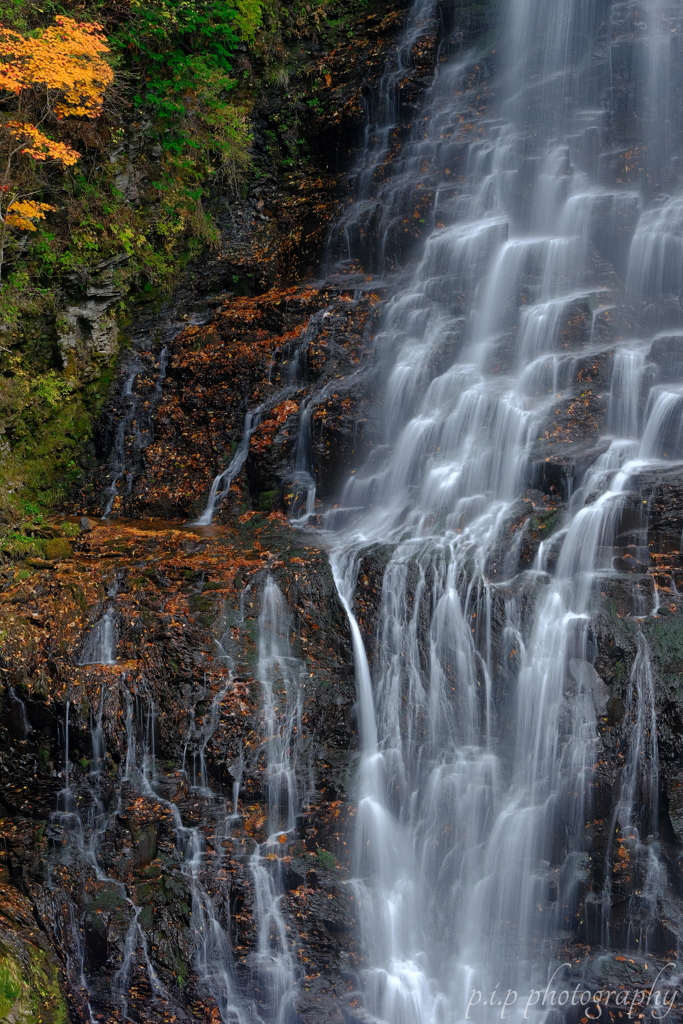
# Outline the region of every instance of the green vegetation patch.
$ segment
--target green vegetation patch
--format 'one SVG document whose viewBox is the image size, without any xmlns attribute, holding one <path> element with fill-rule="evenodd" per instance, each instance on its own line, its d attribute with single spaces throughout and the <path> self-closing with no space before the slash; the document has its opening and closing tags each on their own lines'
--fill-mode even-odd
<svg viewBox="0 0 683 1024">
<path fill-rule="evenodd" d="M 7 943 L 0 942 L 0 1020 L 14 1019 L 14 1024 L 69 1024 L 67 1007 L 60 983 L 59 972 L 50 955 L 36 946 L 22 943 L 21 952 Z"/>
</svg>

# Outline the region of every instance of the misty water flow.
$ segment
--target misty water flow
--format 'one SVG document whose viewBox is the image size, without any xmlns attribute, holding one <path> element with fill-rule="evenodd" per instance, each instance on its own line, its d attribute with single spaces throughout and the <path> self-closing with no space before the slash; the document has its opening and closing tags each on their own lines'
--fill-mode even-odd
<svg viewBox="0 0 683 1024">
<path fill-rule="evenodd" d="M 115 580 L 107 593 L 107 598 L 102 615 L 94 625 L 83 641 L 78 662 L 79 666 L 94 665 L 115 665 L 117 636 L 115 599 L 118 592 L 119 581 Z"/>
<path fill-rule="evenodd" d="M 121 502 L 132 495 L 135 484 L 144 474 L 144 451 L 154 440 L 153 424 L 156 411 L 162 399 L 164 384 L 167 378 L 170 354 L 170 345 L 174 337 L 188 325 L 204 323 L 202 314 L 180 315 L 178 308 L 183 300 L 180 295 L 165 305 L 156 317 L 152 313 L 144 315 L 134 329 L 131 340 L 131 354 L 124 366 L 125 375 L 118 408 L 113 409 L 108 431 L 110 436 L 106 442 L 108 482 L 103 494 L 102 518 L 107 519 L 121 515 Z M 154 357 L 149 353 L 153 335 L 162 339 L 158 352 Z"/>
<path fill-rule="evenodd" d="M 683 351 L 682 6 L 663 0 L 634 4 L 592 0 L 504 0 L 497 15 L 495 57 L 443 50 L 435 78 L 407 141 L 390 150 L 396 106 L 385 100 L 383 126 L 373 125 L 357 178 L 358 195 L 332 237 L 339 258 L 361 260 L 367 272 L 386 274 L 403 262 L 376 341 L 376 358 L 384 368 L 384 443 L 350 481 L 330 521 L 333 570 L 350 618 L 355 650 L 361 746 L 354 876 L 366 963 L 363 980 L 367 1011 L 388 1024 L 499 1020 L 500 1008 L 470 994 L 544 987 L 585 888 L 586 832 L 607 696 L 594 666 L 597 651 L 591 620 L 626 557 L 649 561 L 641 516 L 639 486 L 644 474 L 683 459 Z M 663 872 L 658 849 L 656 721 L 649 651 L 643 641 L 634 666 L 624 727 L 628 745 L 611 843 L 631 846 L 642 883 L 615 924 L 608 887 L 595 894 L 585 933 L 594 947 L 648 950 Z M 367 652 L 352 611 L 360 560 L 376 544 L 392 548 L 384 575 L 378 630 Z M 433 225 L 409 263 L 396 240 L 425 188 L 434 190 Z M 629 615 L 637 622 L 658 610 L 659 597 L 649 585 L 630 586 Z M 601 394 L 588 430 L 578 407 L 587 378 Z M 432 17 L 431 4 L 419 1 L 412 9 L 406 45 L 418 21 Z M 531 539 L 530 512 L 542 526 L 541 544 Z M 506 1019 L 523 1019 L 524 1003 L 508 1008 Z"/>
<path fill-rule="evenodd" d="M 306 669 L 290 650 L 291 612 L 275 580 L 265 580 L 258 623 L 258 677 L 261 687 L 262 746 L 259 763 L 268 804 L 267 837 L 263 843 L 236 841 L 252 876 L 257 943 L 239 975 L 232 947 L 230 899 L 224 884 L 224 843 L 231 837 L 233 824 L 242 820 L 239 808 L 240 765 L 232 769 L 233 784 L 223 793 L 207 770 L 207 749 L 221 728 L 222 705 L 234 684 L 231 659 L 219 641 L 225 679 L 200 716 L 191 708 L 178 773 L 188 781 L 192 801 L 200 800 L 203 809 L 201 827 L 186 823 L 174 794 L 178 783 L 157 762 L 158 713 L 152 694 L 133 689 L 127 696 L 124 716 L 126 747 L 122 773 L 115 787 L 111 784 L 102 719 L 109 690 L 105 682 L 96 708 L 90 710 L 90 734 L 77 740 L 91 755 L 74 752 L 70 726 L 70 700 L 66 701 L 63 731 L 63 784 L 49 825 L 53 851 L 49 864 L 51 888 L 58 894 L 60 874 L 77 866 L 97 883 L 102 906 L 115 907 L 127 920 L 122 956 L 113 978 L 113 994 L 127 1021 L 131 987 L 145 986 L 158 1012 L 170 1005 L 170 997 L 150 958 L 149 912 L 135 890 L 108 868 L 107 831 L 113 821 L 128 813 L 131 798 L 138 807 L 147 803 L 155 816 L 166 814 L 172 825 L 177 863 L 189 893 L 194 947 L 192 966 L 201 990 L 216 1003 L 223 1024 L 294 1024 L 294 1002 L 300 975 L 295 936 L 282 913 L 283 865 L 306 793 L 312 784 L 305 758 L 301 756 L 303 699 L 301 683 Z M 90 918 L 69 898 L 57 909 L 70 953 L 66 969 L 93 1023 L 98 1019 L 101 995 L 90 979 L 86 939 Z M 119 584 L 112 583 L 104 612 L 83 643 L 81 665 L 115 665 L 114 602 Z M 139 837 L 138 856 L 151 859 L 156 855 L 157 834 L 153 828 Z M 16 695 L 17 713 L 30 731 L 23 702 Z M 207 694 L 199 688 L 198 701 Z M 236 627 L 245 625 L 243 614 Z"/>
</svg>

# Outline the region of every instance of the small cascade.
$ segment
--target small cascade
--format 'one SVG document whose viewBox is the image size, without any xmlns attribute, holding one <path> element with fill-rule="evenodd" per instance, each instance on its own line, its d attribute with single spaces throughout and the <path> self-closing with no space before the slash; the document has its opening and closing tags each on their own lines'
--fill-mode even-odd
<svg viewBox="0 0 683 1024">
<path fill-rule="evenodd" d="M 175 804 L 171 804 L 176 832 L 178 848 L 182 858 L 182 872 L 189 882 L 192 899 L 192 923 L 196 953 L 195 966 L 201 985 L 215 1000 L 224 1024 L 255 1024 L 259 1019 L 250 1001 L 241 996 L 236 976 L 228 920 L 223 916 L 228 910 L 226 901 L 214 901 L 202 881 L 202 874 L 205 869 L 206 842 L 201 830 L 183 826 L 179 810 Z"/>
<path fill-rule="evenodd" d="M 211 895 L 209 890 L 210 878 L 206 861 L 207 837 L 202 829 L 184 825 L 179 806 L 162 795 L 157 777 L 154 750 L 155 721 L 156 713 L 153 703 L 149 702 L 146 713 L 137 717 L 138 725 L 130 724 L 126 773 L 139 778 L 140 791 L 171 812 L 182 876 L 187 880 L 192 901 L 191 918 L 195 949 L 194 966 L 202 989 L 215 1001 L 224 1024 L 255 1024 L 258 1020 L 250 1004 L 240 993 L 235 971 L 230 934 L 228 901 Z M 199 742 L 200 784 L 195 790 L 206 802 L 215 831 L 209 842 L 218 849 L 220 840 L 229 836 L 229 823 L 226 818 L 224 800 L 209 788 L 203 757 L 206 746 L 218 725 L 220 704 L 230 685 L 229 681 L 213 700 L 208 718 L 201 730 L 197 730 L 193 714 L 183 756 L 183 764 L 186 760 L 189 741 Z M 129 715 L 129 722 L 135 723 L 135 715 Z"/>
<path fill-rule="evenodd" d="M 93 665 L 117 665 L 116 654 L 117 633 L 116 623 L 115 598 L 118 592 L 119 581 L 115 581 L 107 594 L 107 602 L 102 616 L 94 625 L 83 642 L 78 663 L 80 666 Z"/>
<path fill-rule="evenodd" d="M 647 384 L 646 369 L 646 354 L 641 346 L 633 349 L 624 347 L 618 350 L 615 354 L 609 402 L 608 428 L 616 438 L 635 439 L 639 436 L 642 420 L 643 395 Z"/>
<path fill-rule="evenodd" d="M 627 276 L 627 285 L 634 293 L 645 298 L 651 298 L 669 294 L 679 296 L 683 290 L 683 197 L 664 200 L 642 213 L 631 244 Z"/>
<path fill-rule="evenodd" d="M 254 972 L 254 989 L 262 1017 L 273 1024 L 295 1024 L 298 1020 L 294 1005 L 298 984 L 298 965 L 291 936 L 281 909 L 282 892 L 278 852 L 274 842 L 266 844 L 267 853 L 262 846 L 257 846 L 249 862 L 254 885 L 254 905 L 253 912 L 258 934 L 257 950 L 253 958 Z M 275 873 L 264 853 L 272 855 L 278 867 Z"/>
<path fill-rule="evenodd" d="M 414 51 L 421 38 L 429 32 L 437 15 L 434 0 L 414 0 L 407 13 L 406 24 L 395 53 L 387 64 L 376 93 L 366 99 L 364 138 L 357 163 L 349 178 L 354 200 L 332 226 L 328 241 L 326 263 L 356 260 L 360 256 L 367 272 L 383 273 L 386 268 L 388 253 L 387 238 L 403 219 L 405 193 L 418 182 L 420 171 L 420 154 L 397 146 L 397 138 L 402 128 L 402 87 L 413 65 Z M 407 177 L 411 184 L 406 188 Z"/>
<path fill-rule="evenodd" d="M 168 344 L 164 344 L 159 352 L 158 369 L 153 394 L 145 406 L 137 424 L 137 447 L 141 450 L 148 446 L 153 440 L 153 427 L 154 415 L 163 397 L 163 386 L 167 376 L 170 353 Z"/>
<path fill-rule="evenodd" d="M 658 902 L 665 883 L 665 870 L 659 851 L 659 765 L 654 680 L 649 649 L 643 636 L 639 634 L 637 653 L 630 676 L 626 698 L 628 731 L 625 745 L 626 757 L 620 776 L 618 794 L 610 824 L 610 842 L 606 855 L 605 887 L 602 895 L 603 941 L 607 948 L 616 943 L 624 948 L 643 953 L 651 952 L 652 940 L 658 938 Z"/>
<path fill-rule="evenodd" d="M 55 854 L 49 867 L 51 883 L 57 902 L 64 898 L 64 892 L 59 889 L 57 880 L 61 870 L 71 871 L 76 866 L 88 876 L 112 886 L 125 902 L 133 906 L 126 894 L 125 886 L 108 876 L 99 863 L 99 847 L 109 819 L 101 798 L 101 775 L 105 754 L 102 725 L 104 700 L 102 696 L 96 717 L 91 717 L 91 739 L 93 756 L 85 785 L 73 786 L 70 753 L 70 724 L 71 700 L 66 700 L 64 746 L 65 753 L 64 786 L 57 798 L 57 810 L 51 815 L 49 829 Z M 62 919 L 62 929 L 67 937 L 65 945 L 68 952 L 67 973 L 83 996 L 91 1024 L 97 1024 L 96 995 L 88 981 L 86 966 L 84 918 L 73 899 L 67 897 L 65 906 L 58 906 L 57 915 Z"/>
<path fill-rule="evenodd" d="M 315 512 L 316 492 L 316 483 L 312 452 L 312 415 L 317 402 L 313 400 L 303 402 L 300 407 L 294 463 L 290 484 L 294 496 L 290 504 L 290 518 L 297 524 L 305 524 Z"/>
<path fill-rule="evenodd" d="M 258 674 L 262 696 L 262 746 L 258 764 L 268 808 L 266 837 L 247 854 L 243 840 L 231 840 L 235 823 L 240 821 L 239 794 L 244 757 L 233 766 L 231 791 L 222 793 L 209 772 L 209 746 L 221 727 L 222 706 L 233 686 L 227 635 L 219 642 L 220 662 L 225 662 L 225 677 L 200 715 L 196 706 L 208 696 L 207 689 L 199 688 L 178 759 L 179 774 L 188 780 L 194 806 L 202 805 L 201 824 L 188 824 L 181 806 L 189 791 L 158 764 L 160 721 L 157 706 L 144 683 L 124 687 L 125 752 L 112 793 L 103 725 L 104 691 L 90 713 L 90 759 L 80 758 L 72 780 L 70 734 L 72 704 L 67 702 L 65 721 L 65 783 L 50 827 L 56 851 L 51 864 L 55 901 L 69 910 L 63 924 L 71 951 L 68 973 L 86 999 L 92 1022 L 98 1020 L 104 1000 L 116 1006 L 123 1019 L 133 1019 L 135 994 L 145 990 L 155 1013 L 163 1014 L 174 1001 L 167 980 L 157 968 L 146 905 L 139 903 L 137 883 L 106 864 L 112 854 L 104 841 L 116 822 L 149 803 L 167 813 L 174 837 L 178 873 L 187 889 L 194 950 L 192 965 L 198 993 L 217 1009 L 223 1024 L 294 1024 L 298 1019 L 295 1008 L 300 972 L 293 928 L 283 911 L 284 863 L 290 839 L 294 838 L 302 800 L 312 784 L 302 753 L 303 666 L 290 649 L 291 616 L 282 593 L 272 578 L 266 579 L 258 623 Z M 103 995 L 88 963 L 89 919 L 76 894 L 65 896 L 63 873 L 77 866 L 83 877 L 103 889 L 125 920 L 110 991 Z M 233 842 L 234 856 L 243 857 L 252 882 L 256 941 L 244 964 L 235 965 L 229 893 L 225 886 L 225 845 Z M 100 656 L 82 662 L 87 666 L 105 664 Z"/>
<path fill-rule="evenodd" d="M 210 798 L 215 796 L 209 784 L 207 765 L 207 747 L 219 726 L 221 705 L 233 684 L 229 681 L 224 687 L 220 689 L 212 699 L 208 713 L 204 715 L 201 727 L 196 726 L 194 708 L 191 710 L 190 723 L 183 750 L 182 767 L 191 781 L 193 789 L 203 796 Z M 190 754 L 189 746 L 193 747 Z"/>
<path fill-rule="evenodd" d="M 24 702 L 18 695 L 12 685 L 6 690 L 9 702 L 9 719 L 11 723 L 11 731 L 13 736 L 20 740 L 27 740 L 31 731 L 31 727 Z"/>
<path fill-rule="evenodd" d="M 167 377 L 170 354 L 170 344 L 175 336 L 190 323 L 204 323 L 203 318 L 197 315 L 180 319 L 177 310 L 169 303 L 151 323 L 148 316 L 143 316 L 137 326 L 132 339 L 132 353 L 126 366 L 120 404 L 113 414 L 113 435 L 110 440 L 107 464 L 109 484 L 104 488 L 102 518 L 107 519 L 121 514 L 120 504 L 132 495 L 134 486 L 144 471 L 144 450 L 154 441 L 153 426 L 155 413 L 163 397 L 163 386 Z M 161 336 L 161 343 L 155 360 L 150 364 L 150 333 L 153 329 L 157 337 Z"/>
<path fill-rule="evenodd" d="M 129 995 L 136 955 L 141 952 L 145 967 L 147 979 L 151 990 L 152 999 L 160 999 L 168 1003 L 168 995 L 165 988 L 159 979 L 150 959 L 148 941 L 139 919 L 142 908 L 136 906 L 125 894 L 125 888 L 119 884 L 119 888 L 132 911 L 131 919 L 125 939 L 122 962 L 113 979 L 113 993 L 120 1003 L 124 1019 L 129 1019 Z"/>
<path fill-rule="evenodd" d="M 69 824 L 71 816 L 75 813 L 75 803 L 74 794 L 70 784 L 70 739 L 69 735 L 70 729 L 70 710 L 71 702 L 67 699 L 65 707 L 64 734 L 64 787 L 58 792 L 57 803 L 57 813 L 60 817 L 60 821 Z"/>
<path fill-rule="evenodd" d="M 132 476 L 126 473 L 127 464 L 126 453 L 126 442 L 132 426 L 136 419 L 139 403 L 134 391 L 135 380 L 144 368 L 135 357 L 129 366 L 121 396 L 125 411 L 117 423 L 110 459 L 111 484 L 105 494 L 105 502 L 102 514 L 102 519 L 108 519 L 113 511 L 114 504 L 118 495 L 121 482 L 127 477 L 126 484 L 127 488 L 132 487 Z"/>
<path fill-rule="evenodd" d="M 304 666 L 292 656 L 289 637 L 291 623 L 284 597 L 274 580 L 269 576 L 264 589 L 259 619 L 258 676 L 261 685 L 265 740 L 263 747 L 264 764 L 263 781 L 268 810 L 266 843 L 257 845 L 250 860 L 255 896 L 254 914 L 258 932 L 258 946 L 254 959 L 255 989 L 265 1019 L 280 1024 L 294 1024 L 296 1017 L 293 1004 L 297 989 L 298 968 L 293 941 L 281 908 L 283 886 L 281 857 L 285 855 L 288 839 L 293 833 L 304 794 L 301 788 L 301 777 L 304 766 L 300 763 L 299 748 L 303 738 L 302 727 L 303 698 L 300 679 Z"/>
<path fill-rule="evenodd" d="M 262 421 L 264 414 L 269 408 L 278 403 L 272 399 L 247 412 L 240 442 L 228 467 L 214 478 L 204 511 L 194 524 L 198 526 L 206 526 L 211 525 L 217 508 L 228 495 L 232 484 L 243 468 L 248 455 L 252 435 Z M 283 393 L 279 393 L 278 398 L 283 398 Z"/>
<path fill-rule="evenodd" d="M 302 740 L 302 695 L 300 683 L 302 665 L 291 653 L 289 635 L 291 627 L 290 617 L 282 592 L 270 576 L 264 589 L 259 620 L 258 675 L 261 684 L 264 719 L 265 788 L 267 793 L 268 827 L 271 833 L 289 832 L 294 828 L 302 799 L 299 778 L 302 766 L 298 764 L 298 748 Z"/>
<path fill-rule="evenodd" d="M 229 494 L 231 486 L 243 469 L 247 460 L 252 436 L 268 413 L 285 400 L 292 397 L 306 383 L 308 349 L 321 330 L 330 311 L 324 308 L 313 315 L 289 357 L 282 387 L 261 404 L 246 413 L 240 441 L 228 466 L 216 476 L 212 482 L 205 509 L 193 525 L 210 526 L 217 510 Z M 313 473 L 310 446 L 311 416 L 315 406 L 324 399 L 322 395 L 304 400 L 300 412 L 296 448 L 290 481 L 295 493 L 293 504 L 293 514 L 307 519 L 315 509 L 315 478 Z M 273 368 L 272 363 L 268 375 L 270 380 Z"/>
<path fill-rule="evenodd" d="M 113 978 L 112 993 L 125 1019 L 129 1019 L 130 989 L 143 978 L 153 1002 L 162 1008 L 171 1004 L 169 993 L 152 962 L 149 934 L 141 922 L 143 907 L 135 902 L 133 889 L 130 893 L 125 883 L 106 873 L 100 862 L 100 844 L 110 821 L 124 812 L 124 788 L 128 791 L 126 795 L 153 801 L 170 812 L 175 830 L 180 872 L 187 881 L 192 901 L 192 929 L 195 940 L 196 958 L 195 966 L 200 985 L 217 1004 L 224 1024 L 260 1024 L 249 1000 L 241 997 L 234 970 L 226 902 L 211 896 L 205 880 L 207 840 L 202 829 L 184 826 L 179 807 L 163 795 L 162 776 L 157 772 L 155 748 L 158 718 L 153 700 L 128 697 L 125 717 L 127 741 L 123 773 L 119 777 L 117 794 L 106 811 L 100 799 L 105 752 L 102 737 L 102 705 L 91 724 L 92 756 L 87 778 L 78 784 L 78 808 L 66 767 L 66 784 L 58 799 L 66 810 L 53 814 L 51 828 L 60 840 L 57 864 L 71 866 L 76 862 L 116 896 L 129 915 L 119 966 Z M 71 901 L 67 928 L 73 950 L 73 970 L 79 974 L 81 990 L 87 992 L 92 1022 L 97 1019 L 98 994 L 89 988 L 83 948 L 83 921 Z M 209 790 L 205 777 L 200 793 L 210 809 L 215 826 L 215 845 L 230 834 L 224 799 Z M 210 715 L 203 736 L 205 744 L 216 725 L 215 716 Z M 67 703 L 66 765 L 69 764 Z M 221 690 L 214 703 L 219 703 L 226 690 Z"/>
</svg>

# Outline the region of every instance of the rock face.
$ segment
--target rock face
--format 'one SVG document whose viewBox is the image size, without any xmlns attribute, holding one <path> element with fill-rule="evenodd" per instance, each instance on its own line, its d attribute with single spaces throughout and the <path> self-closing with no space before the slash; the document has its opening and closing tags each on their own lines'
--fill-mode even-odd
<svg viewBox="0 0 683 1024">
<path fill-rule="evenodd" d="M 72 280 L 72 300 L 63 310 L 57 320 L 58 342 L 64 368 L 84 382 L 98 378 L 104 365 L 108 364 L 118 351 L 119 341 L 119 327 L 113 308 L 123 297 L 127 289 L 116 282 L 116 269 L 127 261 L 126 254 L 100 262 L 85 274 L 85 281 L 74 276 Z"/>
<path fill-rule="evenodd" d="M 11 992 L 16 1014 L 32 999 L 31 956 L 52 985 L 46 1022 L 121 1022 L 298 1020 L 318 1024 L 355 1020 L 360 1011 L 358 926 L 351 872 L 357 732 L 355 683 L 348 622 L 318 539 L 290 525 L 284 513 L 302 514 L 314 477 L 319 500 L 330 501 L 374 434 L 367 399 L 376 367 L 369 355 L 382 288 L 352 265 L 322 285 L 289 284 L 314 268 L 324 242 L 338 174 L 357 139 L 363 116 L 361 89 L 371 90 L 402 20 L 399 11 L 371 15 L 368 33 L 328 57 L 329 136 L 316 136 L 319 162 L 329 164 L 324 180 L 300 181 L 301 198 L 278 195 L 266 180 L 259 195 L 227 211 L 221 249 L 196 265 L 170 304 L 141 314 L 132 327 L 132 344 L 92 441 L 85 482 L 67 507 L 73 518 L 32 557 L 3 576 L 0 604 L 4 680 L 1 829 L 5 853 L 3 878 L 20 908 L 11 923 L 13 946 L 0 936 L 0 970 L 21 961 L 24 989 Z M 111 308 L 118 298 L 113 264 L 75 284 L 60 340 L 64 361 L 84 379 L 115 343 Z M 245 417 L 257 407 L 243 460 L 216 508 L 215 526 L 197 530 L 182 524 L 203 512 L 213 478 L 227 468 L 245 438 Z M 416 42 L 414 62 L 406 70 L 406 110 L 431 79 L 437 22 Z"/>
<path fill-rule="evenodd" d="M 210 481 L 229 465 L 242 436 L 248 410 L 262 409 L 254 428 L 244 476 L 235 482 L 235 491 L 217 514 L 219 521 L 228 521 L 237 510 L 283 510 L 291 505 L 297 461 L 296 446 L 300 417 L 306 413 L 311 419 L 311 455 L 324 495 L 330 495 L 342 475 L 348 471 L 363 442 L 365 383 L 369 369 L 364 363 L 378 298 L 364 278 L 365 294 L 355 299 L 353 285 L 322 289 L 306 288 L 273 289 L 258 297 L 222 300 L 207 324 L 193 325 L 179 332 L 168 344 L 168 370 L 162 396 L 155 410 L 154 436 L 142 451 L 135 437 L 124 438 L 123 462 L 128 461 L 133 479 L 122 479 L 112 507 L 116 515 L 188 518 L 199 515 L 207 499 Z M 90 511 L 103 511 L 107 483 L 96 476 L 83 500 Z M 154 400 L 155 379 L 150 376 L 146 394 L 138 384 L 143 404 Z M 107 427 L 111 443 L 116 444 L 117 430 Z M 103 477 L 112 472 L 106 460 L 102 465 Z"/>
</svg>

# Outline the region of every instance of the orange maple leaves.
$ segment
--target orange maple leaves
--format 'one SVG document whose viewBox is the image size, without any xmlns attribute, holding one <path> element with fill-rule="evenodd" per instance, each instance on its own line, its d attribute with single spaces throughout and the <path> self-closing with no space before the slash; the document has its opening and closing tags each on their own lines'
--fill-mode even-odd
<svg viewBox="0 0 683 1024">
<path fill-rule="evenodd" d="M 109 51 L 101 26 L 95 23 L 78 22 L 68 17 L 57 16 L 54 23 L 35 38 L 28 38 L 0 24 L 0 89 L 18 96 L 27 91 L 45 91 L 48 110 L 60 120 L 66 116 L 96 117 L 101 113 L 105 89 L 113 82 L 114 72 L 101 55 Z M 79 158 L 78 152 L 67 145 L 51 139 L 35 125 L 24 121 L 10 121 L 5 126 L 12 139 L 27 143 L 20 151 L 38 161 L 54 160 L 65 166 L 74 165 Z"/>
<path fill-rule="evenodd" d="M 28 200 L 15 200 L 9 207 L 3 222 L 8 226 L 19 230 L 30 231 L 37 230 L 34 221 L 44 219 L 47 212 L 55 211 L 55 207 L 45 203 Z"/>
<path fill-rule="evenodd" d="M 79 158 L 78 152 L 67 145 L 50 139 L 35 126 L 29 123 L 10 121 L 5 126 L 10 136 L 20 142 L 25 142 L 22 152 L 38 161 L 53 159 L 66 166 L 75 164 Z"/>
<path fill-rule="evenodd" d="M 96 117 L 101 112 L 104 90 L 113 82 L 113 71 L 101 55 L 109 51 L 101 26 L 95 23 L 77 22 L 69 17 L 57 16 L 54 25 L 47 28 L 37 38 L 29 38 L 0 25 L 0 88 L 18 95 L 27 88 L 43 87 L 51 93 L 57 92 L 61 95 L 53 107 L 57 117 L 74 116 Z"/>
<path fill-rule="evenodd" d="M 75 165 L 81 154 L 67 144 L 50 138 L 39 126 L 49 116 L 61 119 L 67 116 L 97 117 L 102 111 L 105 90 L 114 80 L 113 70 L 102 56 L 109 51 L 101 26 L 95 23 L 80 22 L 59 15 L 53 24 L 34 37 L 26 37 L 0 23 L 0 92 L 17 95 L 20 113 L 28 98 L 30 107 L 35 113 L 37 98 L 41 108 L 38 124 L 18 118 L 6 121 L 3 126 L 10 143 L 3 183 L 0 187 L 0 269 L 3 261 L 7 228 L 23 231 L 35 231 L 37 222 L 56 209 L 52 205 L 34 200 L 19 187 L 8 183 L 14 157 L 20 153 L 38 162 L 52 160 L 65 167 Z M 3 200 L 7 205 L 3 215 Z"/>
</svg>

